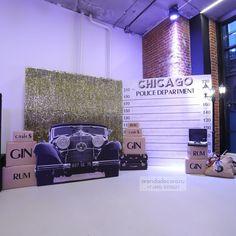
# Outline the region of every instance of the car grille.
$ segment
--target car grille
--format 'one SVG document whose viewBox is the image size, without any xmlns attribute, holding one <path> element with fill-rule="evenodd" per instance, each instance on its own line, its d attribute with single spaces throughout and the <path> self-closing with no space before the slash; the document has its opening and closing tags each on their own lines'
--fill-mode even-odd
<svg viewBox="0 0 236 236">
<path fill-rule="evenodd" d="M 94 150 L 92 142 L 92 137 L 88 135 L 89 136 L 72 136 L 70 139 L 70 145 L 67 152 L 62 152 L 62 154 L 64 157 L 66 163 L 70 163 L 87 162 L 92 161 L 94 158 Z"/>
</svg>

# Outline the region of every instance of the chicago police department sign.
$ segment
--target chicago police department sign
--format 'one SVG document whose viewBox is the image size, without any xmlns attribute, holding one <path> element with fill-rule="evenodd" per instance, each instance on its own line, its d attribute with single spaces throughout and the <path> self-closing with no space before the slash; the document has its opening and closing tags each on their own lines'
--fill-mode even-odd
<svg viewBox="0 0 236 236">
<path fill-rule="evenodd" d="M 126 128 L 129 122 L 139 122 L 146 140 L 146 150 L 151 162 L 156 162 L 167 159 L 184 159 L 187 155 L 188 130 L 191 128 L 206 128 L 208 131 L 208 149 L 209 155 L 212 151 L 212 105 L 211 98 L 206 96 L 212 86 L 210 75 L 200 75 L 196 76 L 185 76 L 143 79 L 138 81 L 123 81 L 123 128 Z"/>
</svg>

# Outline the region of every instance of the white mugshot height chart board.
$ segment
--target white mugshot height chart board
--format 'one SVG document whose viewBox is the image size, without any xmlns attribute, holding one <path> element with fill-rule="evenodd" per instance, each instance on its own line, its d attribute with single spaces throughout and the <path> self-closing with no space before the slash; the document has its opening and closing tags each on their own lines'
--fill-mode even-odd
<svg viewBox="0 0 236 236">
<path fill-rule="evenodd" d="M 129 122 L 138 122 L 146 140 L 146 149 L 149 159 L 149 164 L 158 164 L 168 159 L 177 160 L 186 158 L 187 154 L 187 143 L 189 139 L 188 134 L 190 128 L 205 128 L 208 132 L 208 153 L 212 154 L 212 99 L 208 95 L 212 86 L 211 79 L 211 75 L 199 75 L 197 76 L 185 76 L 158 78 L 152 78 L 136 81 L 132 80 L 123 82 L 123 128 L 125 129 Z"/>
</svg>

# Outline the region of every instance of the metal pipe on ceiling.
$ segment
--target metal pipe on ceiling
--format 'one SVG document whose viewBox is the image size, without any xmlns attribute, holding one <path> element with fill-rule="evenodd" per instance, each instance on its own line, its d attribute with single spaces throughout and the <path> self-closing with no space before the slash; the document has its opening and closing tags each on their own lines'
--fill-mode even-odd
<svg viewBox="0 0 236 236">
<path fill-rule="evenodd" d="M 189 5 L 200 13 L 200 9 L 199 9 L 190 2 L 193 0 L 187 0 L 189 1 L 186 0 L 184 4 L 177 9 L 180 10 L 183 8 L 187 5 Z"/>
<path fill-rule="evenodd" d="M 74 7 L 74 11 L 77 12 L 78 10 L 78 8 L 79 0 L 76 0 L 75 3 Z"/>
<path fill-rule="evenodd" d="M 137 0 L 133 2 L 123 13 L 116 21 L 113 25 L 113 27 L 117 27 L 116 26 L 121 20 L 126 14 L 127 16 L 127 12 L 140 0 Z"/>
<path fill-rule="evenodd" d="M 186 5 L 191 4 L 189 3 L 193 0 L 187 0 L 189 1 L 185 0 L 185 2 L 182 6 L 178 7 L 178 10 L 180 10 L 186 6 Z"/>
<path fill-rule="evenodd" d="M 80 16 L 79 23 L 76 16 L 75 25 L 75 61 L 75 69 L 76 73 L 82 74 L 83 72 L 82 68 L 83 54 L 83 18 L 84 16 L 81 12 Z M 77 12 L 78 10 L 78 4 L 79 0 L 76 0 L 74 7 L 74 11 Z M 78 30 L 80 31 L 77 31 Z"/>
<path fill-rule="evenodd" d="M 83 74 L 84 67 L 83 64 L 83 59 L 84 49 L 83 51 L 84 45 L 84 18 L 85 16 L 83 12 L 80 13 L 79 30 L 79 38 L 78 42 L 79 58 L 76 60 L 78 61 L 77 64 L 78 65 L 77 72 L 81 74 Z"/>
<path fill-rule="evenodd" d="M 143 9 L 129 24 L 125 26 L 124 30 L 126 33 L 130 33 L 131 31 L 130 32 L 130 27 L 143 13 L 157 1 L 155 0 L 152 1 L 152 2 L 148 4 L 148 6 Z"/>
<path fill-rule="evenodd" d="M 89 18 L 90 22 L 106 30 L 106 62 L 105 66 L 106 74 L 106 78 L 111 78 L 111 34 L 110 30 L 111 31 L 110 27 L 104 24 L 98 22 L 93 19 L 92 14 L 89 14 Z"/>
</svg>

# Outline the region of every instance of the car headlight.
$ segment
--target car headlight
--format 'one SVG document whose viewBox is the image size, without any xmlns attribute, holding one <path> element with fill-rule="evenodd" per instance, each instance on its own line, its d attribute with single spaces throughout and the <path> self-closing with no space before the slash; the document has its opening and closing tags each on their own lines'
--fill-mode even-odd
<svg viewBox="0 0 236 236">
<path fill-rule="evenodd" d="M 63 149 L 67 149 L 69 147 L 70 143 L 70 138 L 64 135 L 61 135 L 60 138 L 59 136 L 55 142 L 58 148 Z"/>
<path fill-rule="evenodd" d="M 105 140 L 105 138 L 101 135 L 95 135 L 94 137 L 93 135 L 92 141 L 93 145 L 98 148 L 102 146 L 104 144 Z"/>
</svg>

